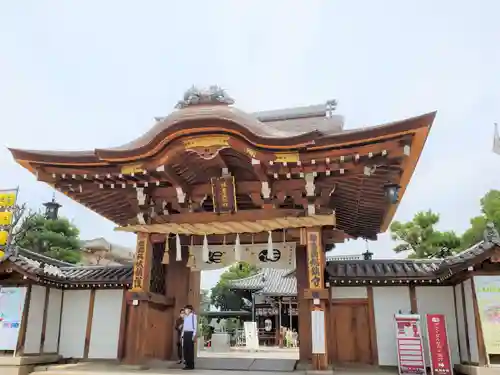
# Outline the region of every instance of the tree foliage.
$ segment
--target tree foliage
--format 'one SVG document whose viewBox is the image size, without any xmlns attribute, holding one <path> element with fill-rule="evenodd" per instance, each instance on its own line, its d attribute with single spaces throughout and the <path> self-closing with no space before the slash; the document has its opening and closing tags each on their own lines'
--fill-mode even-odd
<svg viewBox="0 0 500 375">
<path fill-rule="evenodd" d="M 398 253 L 403 252 L 409 252 L 409 258 L 428 258 L 449 256 L 461 248 L 462 240 L 454 231 L 447 231 L 443 232 L 436 230 L 435 227 L 439 221 L 439 215 L 430 210 L 418 212 L 411 221 L 404 223 L 397 221 L 393 222 L 390 228 L 391 238 L 396 241 L 400 242 L 393 250 Z"/>
<path fill-rule="evenodd" d="M 22 205 L 16 214 L 12 238 L 12 243 L 16 246 L 45 255 L 46 256 L 71 263 L 77 263 L 81 260 L 79 230 L 65 218 L 59 218 L 55 220 L 50 220 L 40 213 L 34 212 L 26 208 L 26 205 Z"/>
<path fill-rule="evenodd" d="M 481 214 L 471 219 L 469 229 L 464 232 L 462 239 L 463 247 L 467 248 L 479 242 L 483 239 L 483 233 L 486 227 L 487 222 L 492 222 L 497 230 L 500 230 L 500 190 L 490 190 L 480 201 Z"/>
<path fill-rule="evenodd" d="M 223 311 L 235 311 L 244 309 L 245 305 L 242 297 L 229 289 L 228 285 L 230 281 L 245 278 L 253 275 L 259 271 L 257 267 L 244 262 L 240 262 L 233 265 L 222 274 L 218 282 L 211 290 L 211 301 L 213 305 Z"/>
</svg>

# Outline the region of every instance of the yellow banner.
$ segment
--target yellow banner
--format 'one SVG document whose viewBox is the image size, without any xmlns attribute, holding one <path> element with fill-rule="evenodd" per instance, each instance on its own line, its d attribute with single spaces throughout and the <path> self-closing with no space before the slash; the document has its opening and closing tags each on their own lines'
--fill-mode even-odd
<svg viewBox="0 0 500 375">
<path fill-rule="evenodd" d="M 474 282 L 476 295 L 484 340 L 486 351 L 489 354 L 500 354 L 500 276 L 474 276 Z"/>
<path fill-rule="evenodd" d="M 5 256 L 5 252 L 4 251 L 0 250 L 0 260 Z"/>
<path fill-rule="evenodd" d="M 8 236 L 9 236 L 9 232 L 5 231 L 0 231 L 0 246 L 3 246 L 7 244 Z"/>
<path fill-rule="evenodd" d="M 13 213 L 8 211 L 4 212 L 0 212 L 0 226 L 7 226 L 11 225 L 13 217 Z"/>
<path fill-rule="evenodd" d="M 7 192 L 0 192 L 0 208 L 7 208 L 12 207 L 15 205 L 16 199 L 16 192 L 14 191 L 9 191 Z"/>
</svg>

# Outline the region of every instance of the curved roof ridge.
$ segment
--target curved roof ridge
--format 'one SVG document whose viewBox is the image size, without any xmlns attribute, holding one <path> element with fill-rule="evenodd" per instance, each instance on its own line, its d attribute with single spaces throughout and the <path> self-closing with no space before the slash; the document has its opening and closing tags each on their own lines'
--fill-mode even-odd
<svg viewBox="0 0 500 375">
<path fill-rule="evenodd" d="M 132 157 L 141 157 L 148 149 L 158 153 L 158 147 L 164 147 L 166 143 L 180 137 L 194 135 L 201 133 L 207 133 L 207 129 L 212 128 L 216 131 L 221 128 L 220 121 L 226 122 L 228 132 L 232 127 L 234 133 L 244 137 L 251 142 L 250 138 L 256 138 L 258 143 L 268 143 L 269 148 L 275 146 L 277 141 L 285 141 L 290 144 L 302 147 L 306 144 L 327 145 L 331 143 L 333 147 L 346 146 L 364 139 L 376 139 L 392 136 L 396 133 L 406 132 L 425 127 L 429 129 L 436 115 L 436 111 L 392 122 L 373 126 L 335 132 L 331 134 L 327 131 L 320 131 L 315 128 L 306 126 L 288 130 L 283 127 L 278 128 L 267 123 L 260 121 L 255 117 L 234 107 L 217 105 L 215 106 L 201 106 L 189 107 L 175 111 L 138 138 L 121 146 L 83 151 L 62 151 L 28 150 L 9 148 L 15 159 L 26 161 L 34 161 L 41 157 L 51 156 L 55 158 L 60 157 L 66 162 L 73 160 L 82 164 L 105 164 L 106 160 L 125 153 L 130 153 Z M 188 130 L 181 125 L 187 122 L 193 122 Z M 200 120 L 216 120 L 209 123 L 201 123 Z M 172 136 L 170 141 L 166 140 L 168 134 Z"/>
</svg>

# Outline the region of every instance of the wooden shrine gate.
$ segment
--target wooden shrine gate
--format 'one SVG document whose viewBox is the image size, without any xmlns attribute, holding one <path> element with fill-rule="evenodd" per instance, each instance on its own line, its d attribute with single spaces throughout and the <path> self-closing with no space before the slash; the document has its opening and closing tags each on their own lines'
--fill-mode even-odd
<svg viewBox="0 0 500 375">
<path fill-rule="evenodd" d="M 200 272 L 191 269 L 193 256 L 208 262 L 210 246 L 233 244 L 235 260 L 242 260 L 244 244 L 268 243 L 270 250 L 275 242 L 296 242 L 296 272 L 298 285 L 300 361 L 312 361 L 315 368 L 326 368 L 328 361 L 328 346 L 325 339 L 325 310 L 328 297 L 324 277 L 324 251 L 347 238 L 376 239 L 377 234 L 387 229 L 414 170 L 435 115 L 431 113 L 385 125 L 343 132 L 343 117 L 335 113 L 336 101 L 320 105 L 249 114 L 232 107 L 234 101 L 221 89 L 215 86 L 207 90 L 189 89 L 169 116 L 159 118 L 151 130 L 134 141 L 120 147 L 77 152 L 41 151 L 10 149 L 16 161 L 42 181 L 118 225 L 120 230 L 138 234 L 133 287 L 127 294 L 127 309 L 120 337 L 120 354 L 124 362 L 134 364 L 154 359 L 175 358 L 173 323 L 179 309 L 187 304 L 199 305 Z M 193 245 L 202 246 L 201 251 L 190 255 L 188 248 Z M 268 251 L 265 257 L 272 260 L 274 251 Z"/>
</svg>

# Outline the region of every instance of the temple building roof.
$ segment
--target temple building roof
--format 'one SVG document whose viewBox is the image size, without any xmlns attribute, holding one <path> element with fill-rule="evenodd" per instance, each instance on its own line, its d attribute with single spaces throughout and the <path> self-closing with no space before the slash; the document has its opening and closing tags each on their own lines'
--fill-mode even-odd
<svg viewBox="0 0 500 375">
<path fill-rule="evenodd" d="M 238 226 L 242 221 L 255 222 L 273 213 L 264 226 L 276 231 L 289 228 L 287 241 L 296 241 L 299 236 L 297 228 L 322 225 L 326 234 L 324 243 L 340 243 L 346 236 L 375 239 L 377 234 L 386 230 L 408 185 L 423 148 L 436 114 L 432 112 L 380 125 L 345 130 L 343 117 L 336 112 L 336 101 L 329 101 L 325 104 L 252 113 L 247 113 L 233 106 L 234 101 L 219 87 L 213 86 L 207 90 L 189 89 L 171 114 L 160 118 L 150 130 L 138 138 L 118 147 L 83 151 L 41 151 L 10 148 L 14 159 L 38 178 L 85 206 L 120 226 L 121 230 L 134 232 L 175 233 L 197 237 L 201 234 L 213 235 L 216 243 L 223 243 L 223 236 L 233 233 L 262 233 L 262 227 Z M 219 210 L 218 196 L 212 185 L 221 179 L 231 184 L 234 206 L 222 228 L 214 212 Z M 388 199 L 388 187 L 398 190 L 392 199 Z M 304 216 L 317 220 L 308 224 Z"/>
</svg>

